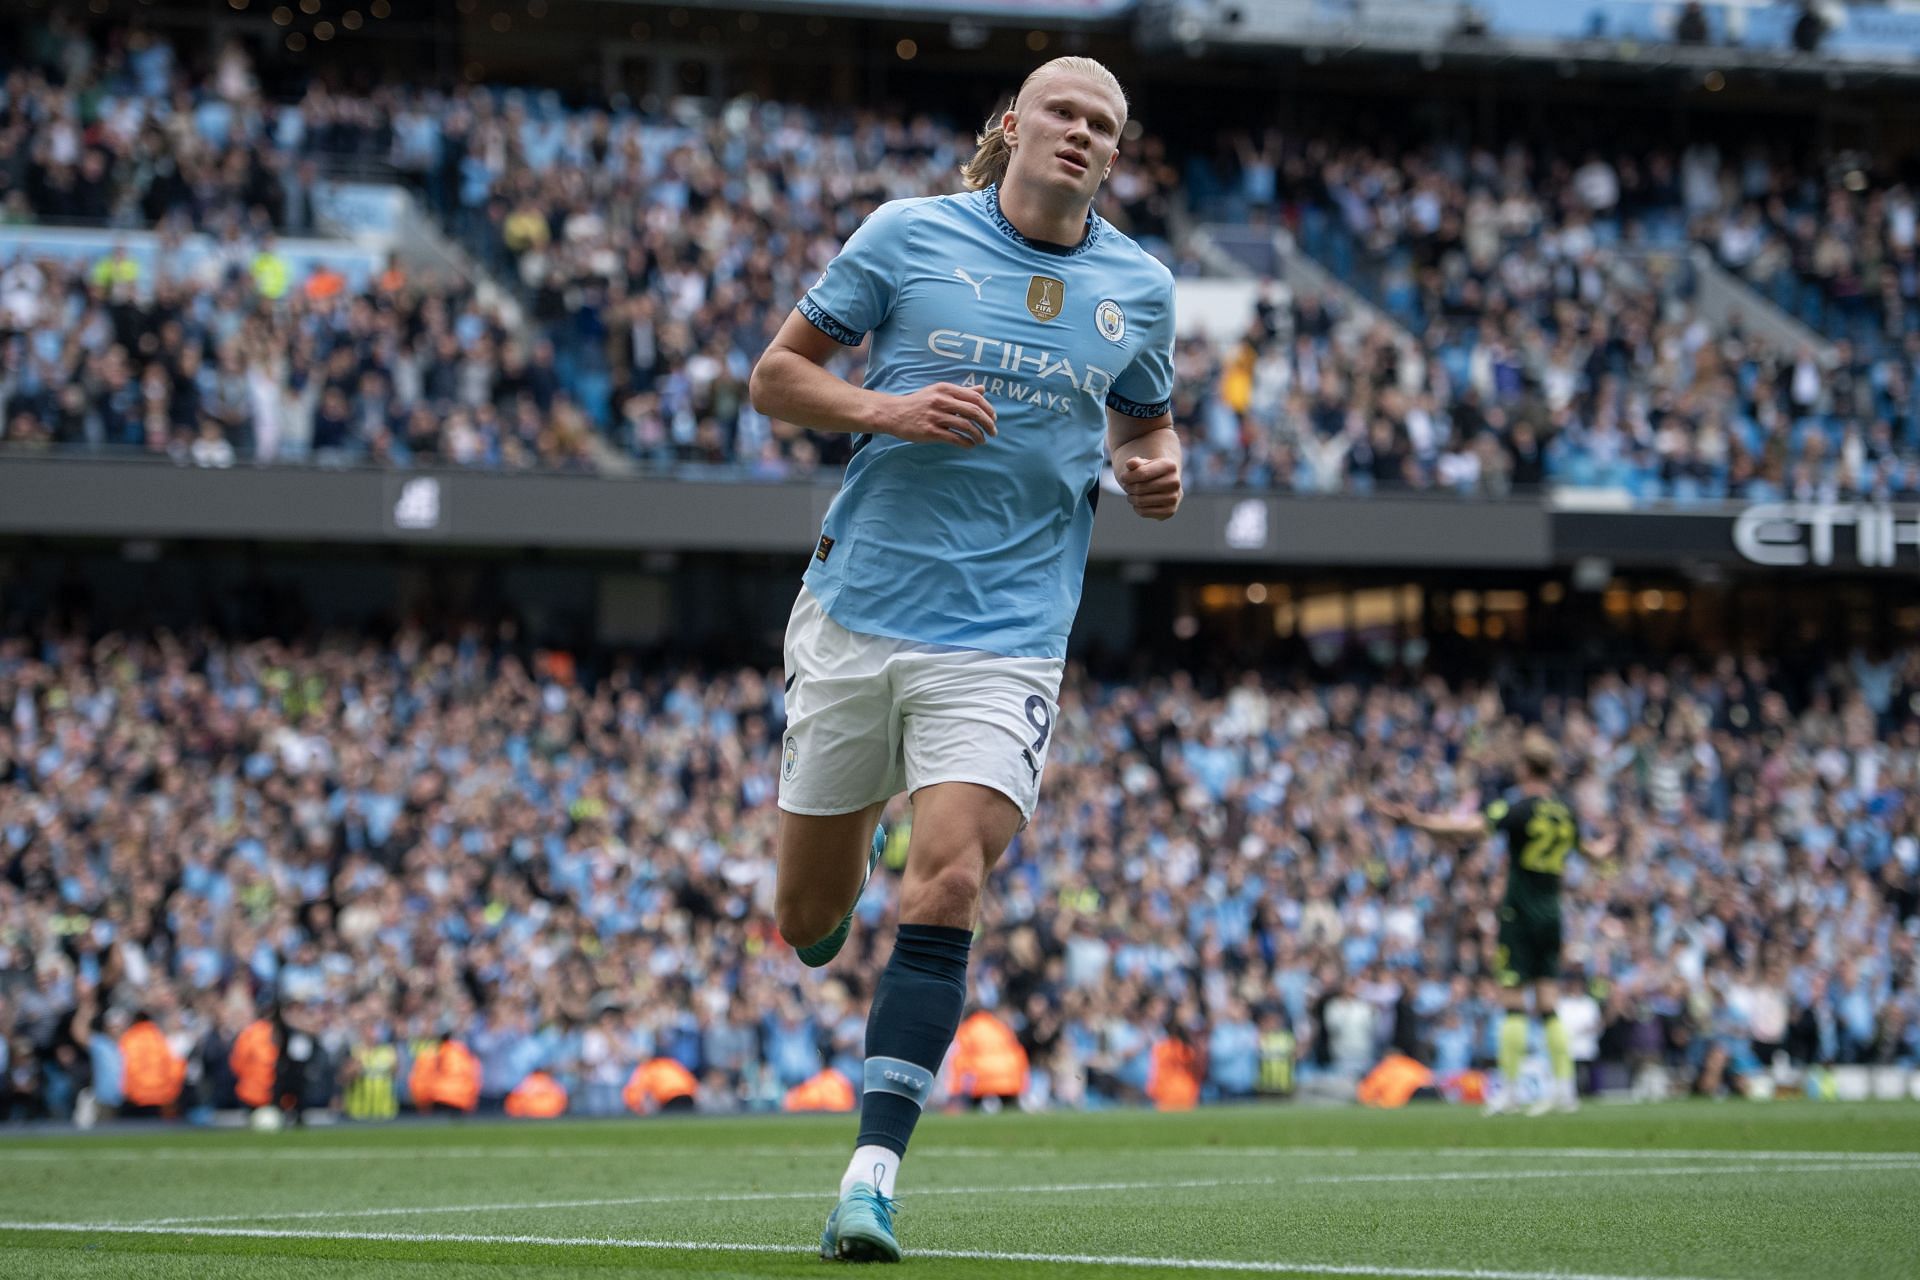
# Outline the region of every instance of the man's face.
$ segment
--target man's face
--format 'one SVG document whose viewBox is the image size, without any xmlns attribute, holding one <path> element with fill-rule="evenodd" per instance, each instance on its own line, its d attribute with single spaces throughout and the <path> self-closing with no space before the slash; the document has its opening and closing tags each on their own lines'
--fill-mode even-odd
<svg viewBox="0 0 1920 1280">
<path fill-rule="evenodd" d="M 1125 103 L 1109 88 L 1085 75 L 1058 71 L 1031 86 L 1015 110 L 1007 113 L 1002 122 L 1014 150 L 1009 169 L 1018 171 L 1021 180 L 1074 195 L 1090 203 L 1111 168 L 1125 120 Z"/>
</svg>

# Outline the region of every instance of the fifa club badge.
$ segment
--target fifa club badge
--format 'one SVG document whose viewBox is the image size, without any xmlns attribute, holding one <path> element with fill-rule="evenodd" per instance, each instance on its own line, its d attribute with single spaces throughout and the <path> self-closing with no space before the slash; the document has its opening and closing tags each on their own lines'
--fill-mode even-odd
<svg viewBox="0 0 1920 1280">
<path fill-rule="evenodd" d="M 1104 299 L 1096 306 L 1096 325 L 1101 336 L 1110 342 L 1117 344 L 1124 339 L 1126 328 L 1126 321 L 1124 312 L 1117 302 L 1111 299 Z"/>
<path fill-rule="evenodd" d="M 1037 275 L 1031 277 L 1026 299 L 1027 308 L 1036 319 L 1042 322 L 1049 322 L 1060 314 L 1064 305 L 1064 281 L 1056 278 Z"/>
</svg>

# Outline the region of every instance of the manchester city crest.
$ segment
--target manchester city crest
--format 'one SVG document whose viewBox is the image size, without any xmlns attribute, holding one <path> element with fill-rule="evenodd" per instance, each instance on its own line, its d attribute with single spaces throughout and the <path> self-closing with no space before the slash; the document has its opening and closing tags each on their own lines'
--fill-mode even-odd
<svg viewBox="0 0 1920 1280">
<path fill-rule="evenodd" d="M 1097 329 L 1103 338 L 1117 344 L 1124 338 L 1126 329 L 1126 320 L 1124 312 L 1117 302 L 1111 299 L 1103 299 L 1097 304 L 1095 316 Z"/>
</svg>

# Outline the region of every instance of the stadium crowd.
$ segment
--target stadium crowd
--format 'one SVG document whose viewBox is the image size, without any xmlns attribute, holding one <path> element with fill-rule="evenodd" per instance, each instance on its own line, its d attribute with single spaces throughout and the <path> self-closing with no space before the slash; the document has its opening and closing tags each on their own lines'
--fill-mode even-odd
<svg viewBox="0 0 1920 1280">
<path fill-rule="evenodd" d="M 357 294 L 338 271 L 321 265 L 294 285 L 270 237 L 257 246 L 236 242 L 235 256 L 210 260 L 211 278 L 161 278 L 145 293 L 133 272 L 116 272 L 113 256 L 88 271 L 54 261 L 16 262 L 0 271 L 0 311 L 17 339 L 0 348 L 0 440 L 16 451 L 135 449 L 164 454 L 191 465 L 228 468 L 239 460 L 595 470 L 592 424 L 559 384 L 551 343 L 515 341 L 497 310 L 483 307 L 471 289 L 417 284 L 393 262 Z"/>
<path fill-rule="evenodd" d="M 0 207 L 11 221 L 80 217 L 118 226 L 205 227 L 229 247 L 209 279 L 118 282 L 111 261 L 78 273 L 18 257 L 8 268 L 17 315 L 0 309 L 8 382 L 0 444 L 131 445 L 206 463 L 287 458 L 522 467 L 728 466 L 760 479 L 803 475 L 843 461 L 847 444 L 764 419 L 746 402 L 745 379 L 768 334 L 865 212 L 884 199 L 950 190 L 971 138 L 957 122 L 757 103 L 568 109 L 554 93 L 390 87 L 352 96 L 315 81 L 288 101 L 267 96 L 236 45 L 195 78 L 165 41 L 135 30 L 96 45 L 54 19 L 27 48 L 0 93 Z M 1493 495 L 1553 483 L 1616 486 L 1662 498 L 1908 497 L 1920 490 L 1920 327 L 1912 197 L 1902 185 L 1874 186 L 1859 168 L 1653 149 L 1609 156 L 1431 146 L 1392 152 L 1326 137 L 1234 137 L 1221 164 L 1192 153 L 1176 168 L 1162 139 L 1133 138 L 1103 195 L 1101 212 L 1188 274 L 1199 252 L 1180 230 L 1194 216 L 1292 225 L 1307 250 L 1384 307 L 1393 324 L 1346 315 L 1332 299 L 1270 294 L 1237 342 L 1183 341 L 1179 406 L 1195 484 L 1329 492 L 1406 488 Z M 356 298 L 323 278 L 323 301 L 272 275 L 272 235 L 311 230 L 320 173 L 344 160 L 398 172 L 492 272 L 522 292 L 529 318 L 523 331 L 473 311 L 466 289 L 426 280 Z M 1832 358 L 1707 326 L 1691 308 L 1685 246 L 1697 238 L 1784 306 L 1838 339 Z M 51 355 L 60 321 L 117 314 L 123 328 L 162 328 L 169 307 L 226 317 L 186 334 L 198 356 L 153 358 L 102 323 L 78 327 L 100 345 Z M 88 368 L 65 408 L 17 391 L 19 381 L 60 383 L 94 363 L 125 363 L 127 384 L 167 381 L 177 423 L 127 428 L 120 374 Z M 188 412 L 235 362 L 262 395 L 223 417 Z M 326 408 L 310 370 L 343 346 L 340 402 Z M 264 319 L 255 348 L 223 352 L 237 313 Z M 460 317 L 450 348 L 414 316 L 432 309 Z M 453 386 L 413 386 L 418 366 L 461 365 Z M 373 348 L 357 335 L 367 322 L 400 329 L 403 341 Z"/>
<path fill-rule="evenodd" d="M 124 228 L 203 229 L 223 248 L 197 280 L 147 279 L 117 255 L 73 272 L 22 250 L 8 266 L 14 309 L 0 314 L 0 337 L 15 366 L 43 354 L 27 398 L 7 394 L 0 444 L 166 449 L 188 460 L 454 461 L 466 466 L 599 465 L 611 447 L 642 466 L 733 465 L 765 479 L 844 461 L 847 441 L 820 440 L 755 413 L 744 394 L 750 366 L 793 302 L 878 201 L 951 189 L 971 143 L 961 130 L 923 118 L 897 125 L 872 114 L 829 115 L 778 104 L 653 112 L 562 109 L 556 94 L 392 88 L 356 97 L 315 84 L 290 103 L 267 100 L 236 45 L 199 81 L 184 75 L 167 43 L 136 31 L 98 47 L 56 20 L 0 91 L 0 202 L 14 222 L 75 218 Z M 355 298 L 335 280 L 289 282 L 273 248 L 276 234 L 312 231 L 322 163 L 375 162 L 405 177 L 483 264 L 522 290 L 531 317 L 521 332 L 504 333 L 497 315 L 471 316 L 469 290 L 427 280 Z M 205 395 L 237 313 L 262 317 L 271 340 L 237 358 L 267 395 L 220 421 L 201 417 L 164 435 L 120 427 L 100 375 L 84 379 L 86 433 L 31 397 L 36 384 L 69 382 L 77 365 L 125 346 L 133 380 L 166 378 L 177 401 Z M 1164 251 L 1172 172 L 1152 140 L 1116 172 L 1106 212 Z M 113 309 L 131 316 L 121 328 L 158 328 L 178 309 L 220 312 L 221 325 L 186 335 L 199 358 L 185 368 L 174 352 L 157 361 L 104 324 L 91 325 L 85 351 L 46 356 L 79 321 Z M 301 436 L 316 386 L 293 343 L 304 332 L 318 357 L 350 371 L 345 433 L 306 450 Z M 450 448 L 413 449 L 388 418 L 465 414 L 442 429 Z M 416 366 L 442 360 L 464 367 L 453 388 L 413 387 Z M 410 313 L 431 308 L 463 316 L 447 348 Z M 360 336 L 368 322 L 399 329 L 402 341 L 373 349 Z M 529 406 L 513 383 L 531 365 L 542 394 Z M 363 407 L 366 377 L 383 393 Z"/>
<path fill-rule="evenodd" d="M 0 644 L 0 1115 L 16 1119 L 152 1106 L 154 1080 L 190 1115 L 269 1094 L 376 1116 L 407 1100 L 499 1110 L 530 1077 L 565 1090 L 572 1112 L 601 1113 L 686 1098 L 712 1111 L 803 1105 L 831 1068 L 857 1082 L 865 1001 L 885 956 L 897 876 L 876 875 L 847 955 L 824 973 L 804 969 L 770 926 L 782 684 L 772 672 L 585 661 L 472 630 L 313 644 L 160 633 L 92 638 L 53 631 Z M 972 999 L 1028 1056 L 1027 1101 L 1061 1106 L 1229 1098 L 1354 1077 L 1397 1048 L 1451 1081 L 1493 1059 L 1500 1013 L 1491 964 L 1499 849 L 1440 843 L 1374 819 L 1370 794 L 1452 809 L 1490 801 L 1511 779 L 1521 716 L 1496 685 L 1413 674 L 1356 679 L 1246 674 L 1219 688 L 1181 672 L 1116 686 L 1075 671 L 1066 682 L 1039 813 L 995 873 L 974 956 Z M 1570 793 L 1589 834 L 1619 831 L 1614 861 L 1569 864 L 1564 1013 L 1591 1084 L 1667 1077 L 1676 1089 L 1744 1090 L 1777 1064 L 1920 1063 L 1920 650 L 1790 673 L 1757 658 L 1596 674 L 1583 696 L 1526 706 L 1564 747 Z M 269 1041 L 299 1071 L 261 1081 L 260 1047 Z M 899 868 L 911 817 L 896 807 L 887 865 Z M 454 1083 L 451 1096 L 420 1084 L 423 1059 Z"/>
<path fill-rule="evenodd" d="M 1712 146 L 1573 156 L 1515 146 L 1499 149 L 1438 146 L 1387 151 L 1324 137 L 1272 136 L 1239 140 L 1226 177 L 1204 167 L 1189 185 L 1192 202 L 1221 218 L 1279 219 L 1294 227 L 1303 246 L 1410 328 L 1419 344 L 1396 372 L 1404 407 L 1379 414 L 1377 439 L 1400 454 L 1405 484 L 1474 488 L 1472 465 L 1439 455 L 1448 440 L 1492 439 L 1510 454 L 1544 452 L 1544 469 L 1559 484 L 1624 486 L 1641 496 L 1669 498 L 1888 497 L 1920 493 L 1920 311 L 1916 311 L 1912 199 L 1900 184 L 1859 199 L 1847 187 L 1867 180 L 1857 168 L 1836 176 L 1824 220 L 1803 207 L 1820 196 L 1819 168 L 1748 159 L 1737 174 Z M 1808 346 L 1782 350 L 1738 325 L 1718 333 L 1692 308 L 1688 245 L 1712 241 L 1723 260 L 1837 342 L 1830 359 Z M 1869 279 L 1885 328 L 1853 323 Z M 1257 362 L 1264 348 L 1253 342 L 1237 358 Z M 1768 220 L 1753 209 L 1760 196 L 1770 196 Z"/>
<path fill-rule="evenodd" d="M 1688 153 L 1697 179 L 1687 187 L 1687 209 L 1698 220 L 1696 238 L 1711 246 L 1721 264 L 1744 275 L 1782 307 L 1812 326 L 1875 357 L 1904 345 L 1920 328 L 1920 214 L 1912 189 L 1905 181 L 1878 181 L 1865 157 L 1842 152 L 1823 165 L 1795 165 L 1757 144 L 1724 161 L 1716 149 L 1701 146 Z"/>
</svg>

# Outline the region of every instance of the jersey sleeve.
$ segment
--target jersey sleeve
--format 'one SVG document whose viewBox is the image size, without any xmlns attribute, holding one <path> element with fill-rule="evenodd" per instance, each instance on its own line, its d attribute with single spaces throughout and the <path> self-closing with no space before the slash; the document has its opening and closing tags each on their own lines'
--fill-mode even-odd
<svg viewBox="0 0 1920 1280">
<path fill-rule="evenodd" d="M 885 320 L 895 301 L 898 276 L 908 254 L 909 225 L 906 202 L 896 201 L 879 206 L 856 230 L 811 289 L 799 300 L 798 311 L 814 326 L 843 345 L 856 346 L 866 334 Z"/>
<path fill-rule="evenodd" d="M 1169 275 L 1165 281 L 1163 301 L 1135 358 L 1115 379 L 1106 399 L 1108 408 L 1127 416 L 1144 419 L 1158 418 L 1170 411 L 1173 386 L 1174 349 L 1174 292 Z"/>
<path fill-rule="evenodd" d="M 1506 798 L 1497 799 L 1487 806 L 1483 812 L 1489 834 L 1499 834 L 1507 831 L 1512 817 L 1512 807 Z"/>
</svg>

